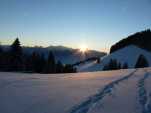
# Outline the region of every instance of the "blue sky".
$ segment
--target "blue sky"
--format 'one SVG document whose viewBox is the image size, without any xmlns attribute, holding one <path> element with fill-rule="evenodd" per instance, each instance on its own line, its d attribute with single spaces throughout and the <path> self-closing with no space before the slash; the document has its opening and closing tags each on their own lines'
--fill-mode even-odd
<svg viewBox="0 0 151 113">
<path fill-rule="evenodd" d="M 45 46 L 54 45 L 62 45 L 70 47 L 74 47 L 76 48 L 83 44 L 85 44 L 91 49 L 106 51 L 108 51 L 111 45 L 130 34 L 149 28 L 151 28 L 151 0 L 0 0 L 0 40 L 2 44 L 10 44 L 17 37 L 19 37 L 21 41 L 24 45 L 28 45 L 32 46 L 37 45 Z"/>
</svg>

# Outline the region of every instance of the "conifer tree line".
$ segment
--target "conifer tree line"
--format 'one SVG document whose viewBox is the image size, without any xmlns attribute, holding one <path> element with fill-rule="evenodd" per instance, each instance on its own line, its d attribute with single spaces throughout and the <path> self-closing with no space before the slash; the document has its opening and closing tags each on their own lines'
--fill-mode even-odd
<svg viewBox="0 0 151 113">
<path fill-rule="evenodd" d="M 149 67 L 149 64 L 147 60 L 144 55 L 141 54 L 138 58 L 138 59 L 135 65 L 135 68 L 140 68 Z"/>
<path fill-rule="evenodd" d="M 116 51 L 129 45 L 134 45 L 144 49 L 151 52 L 151 43 L 150 45 L 151 39 L 151 30 L 149 29 L 139 32 L 136 33 L 132 35 L 128 36 L 128 37 L 121 40 L 115 44 L 111 46 L 113 47 L 110 48 L 110 53 L 112 53 Z"/>
<path fill-rule="evenodd" d="M 104 66 L 103 69 L 104 70 L 113 70 L 124 69 L 128 69 L 128 64 L 126 63 L 125 62 L 122 66 L 120 62 L 119 61 L 118 63 L 116 59 L 110 59 L 109 63 Z"/>
<path fill-rule="evenodd" d="M 109 63 L 104 66 L 103 69 L 104 70 L 113 70 L 124 69 L 128 69 L 129 67 L 127 63 L 125 62 L 122 66 L 120 62 L 116 62 L 118 61 L 115 59 L 110 59 Z M 134 67 L 135 68 L 140 68 L 149 67 L 149 64 L 147 60 L 144 55 L 140 54 L 138 58 Z"/>
<path fill-rule="evenodd" d="M 49 51 L 48 57 L 46 58 L 44 54 L 41 54 L 37 52 L 36 51 L 31 54 L 24 53 L 22 49 L 22 47 L 18 38 L 17 37 L 10 47 L 10 49 L 6 51 L 4 51 L 2 46 L 0 46 L 0 71 L 14 71 L 23 72 L 40 73 L 72 73 L 76 72 L 76 68 L 69 64 L 64 65 L 61 61 L 56 61 L 55 57 L 52 51 Z"/>
</svg>

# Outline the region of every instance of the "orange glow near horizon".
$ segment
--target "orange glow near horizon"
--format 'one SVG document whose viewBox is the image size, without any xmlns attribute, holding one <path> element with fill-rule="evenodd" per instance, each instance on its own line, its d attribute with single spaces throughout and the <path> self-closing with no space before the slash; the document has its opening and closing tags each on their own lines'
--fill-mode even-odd
<svg viewBox="0 0 151 113">
<path fill-rule="evenodd" d="M 72 44 L 73 45 L 66 43 L 68 44 L 63 44 L 61 45 L 60 43 L 56 43 L 50 44 L 48 42 L 42 41 L 37 41 L 30 39 L 25 39 L 27 40 L 20 39 L 21 45 L 24 46 L 33 47 L 37 46 L 42 47 L 47 47 L 51 45 L 52 46 L 61 46 L 59 45 L 75 49 L 79 48 L 78 49 L 80 50 L 78 51 L 83 53 L 87 52 L 89 50 L 95 50 L 97 51 L 109 53 L 109 49 L 110 47 L 108 46 L 102 47 L 98 47 L 96 48 L 92 46 L 94 45 L 91 45 L 87 46 L 89 45 L 85 43 L 79 44 L 81 45 L 75 44 L 76 45 Z M 0 45 L 11 45 L 15 39 L 16 38 L 10 39 L 12 38 L 8 39 L 10 38 L 5 38 L 5 40 L 1 40 L 0 43 Z"/>
<path fill-rule="evenodd" d="M 80 52 L 85 53 L 87 50 L 88 52 L 88 46 L 86 44 L 82 44 L 79 48 Z"/>
</svg>

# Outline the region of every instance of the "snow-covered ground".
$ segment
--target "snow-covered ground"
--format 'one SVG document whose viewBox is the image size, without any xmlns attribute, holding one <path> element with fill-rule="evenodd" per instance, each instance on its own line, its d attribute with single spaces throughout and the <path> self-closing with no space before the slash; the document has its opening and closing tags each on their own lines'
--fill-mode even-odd
<svg viewBox="0 0 151 113">
<path fill-rule="evenodd" d="M 113 71 L 95 72 L 84 73 L 68 74 L 55 75 L 45 74 L 32 74 L 10 73 L 0 72 L 0 113 L 151 113 L 151 68 L 147 68 L 145 69 L 134 69 Z"/>
<path fill-rule="evenodd" d="M 133 45 L 128 45 L 130 46 L 127 46 L 112 53 L 105 56 L 101 58 L 101 62 L 99 64 L 95 62 L 89 62 L 85 64 L 78 67 L 77 68 L 78 71 L 81 72 L 87 72 L 98 71 L 102 70 L 105 65 L 108 64 L 111 59 L 116 59 L 119 64 L 120 62 L 122 67 L 124 63 L 127 63 L 129 68 L 134 68 L 139 56 L 142 54 L 145 57 L 149 64 L 150 67 L 151 65 L 151 52 L 149 52 L 145 50 Z"/>
</svg>

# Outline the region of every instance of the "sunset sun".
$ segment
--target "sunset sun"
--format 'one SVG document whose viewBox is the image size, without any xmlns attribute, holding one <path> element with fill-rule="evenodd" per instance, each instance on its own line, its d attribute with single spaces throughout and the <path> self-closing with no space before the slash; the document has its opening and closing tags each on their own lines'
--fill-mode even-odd
<svg viewBox="0 0 151 113">
<path fill-rule="evenodd" d="M 88 46 L 84 44 L 82 44 L 79 48 L 80 51 L 84 53 L 88 50 Z"/>
</svg>

